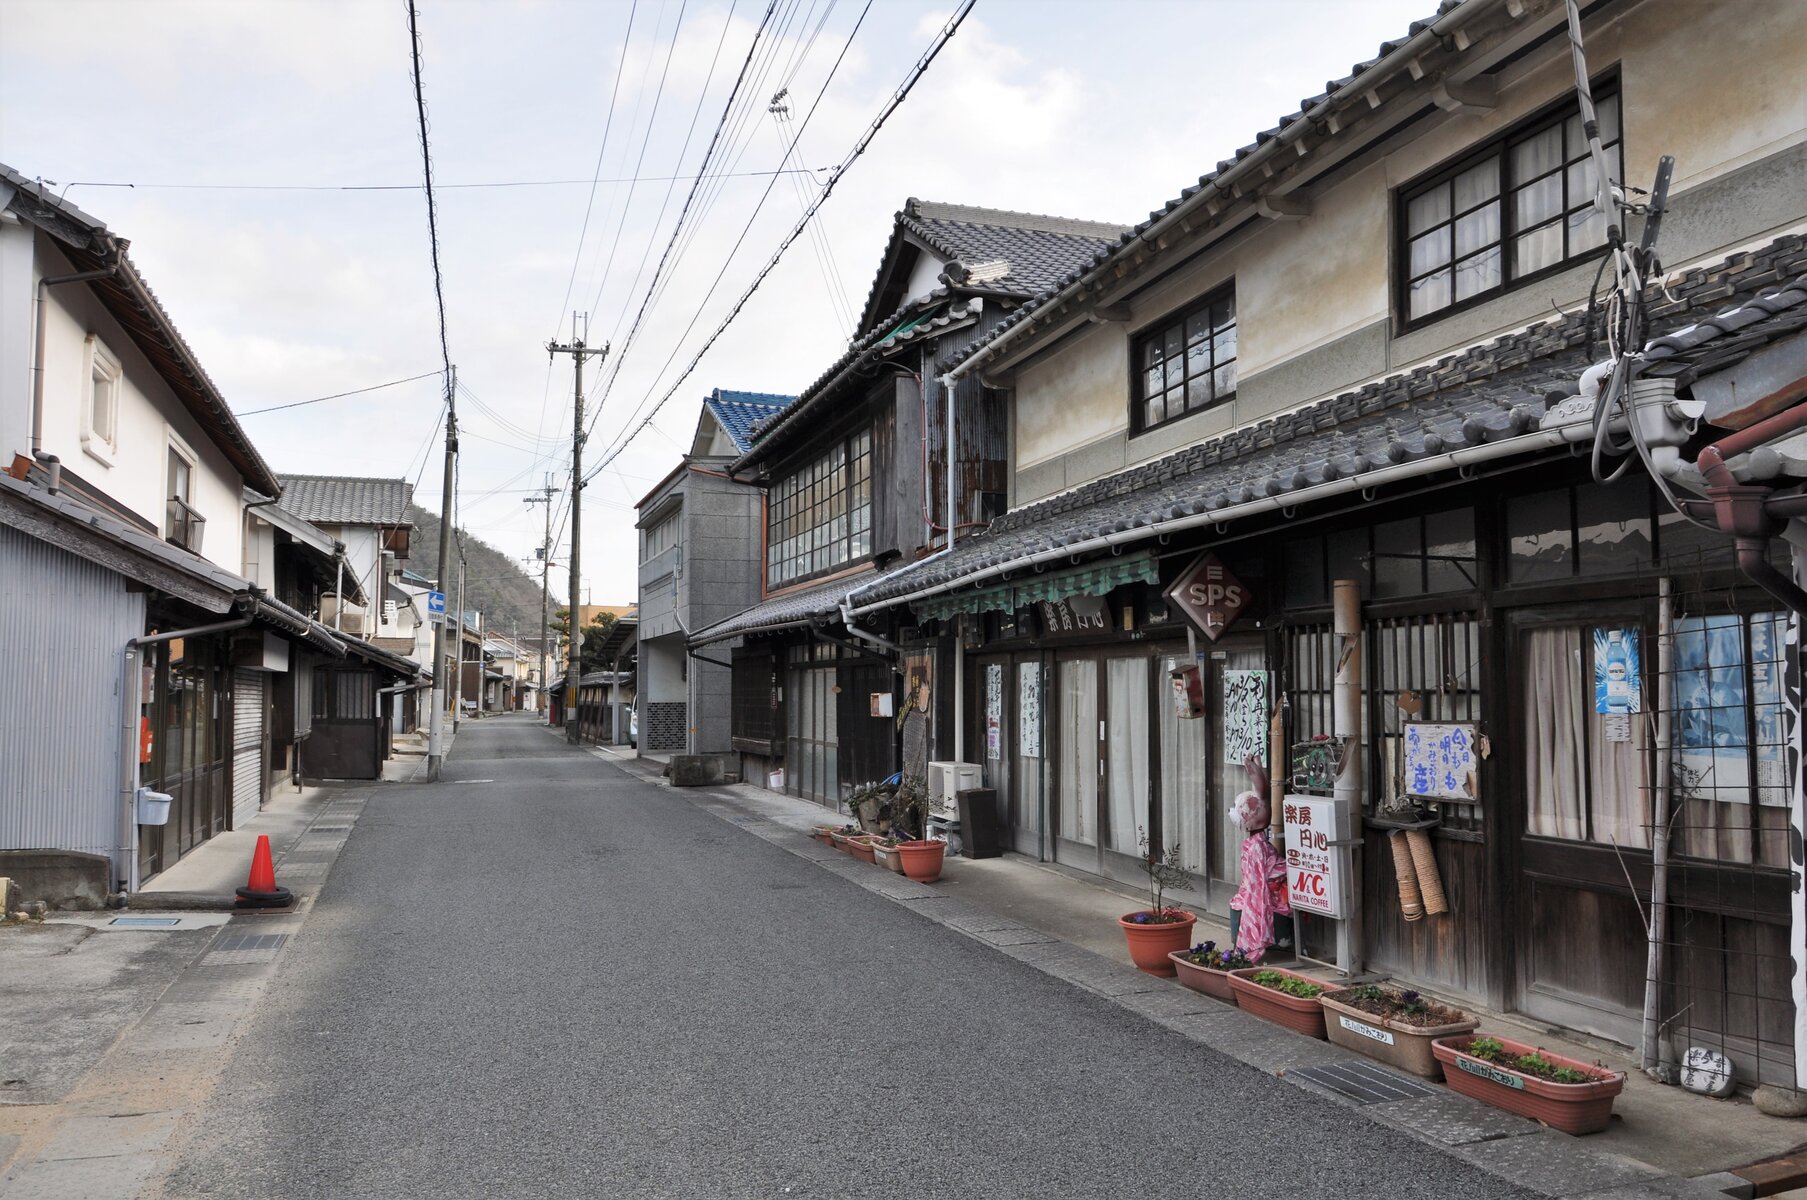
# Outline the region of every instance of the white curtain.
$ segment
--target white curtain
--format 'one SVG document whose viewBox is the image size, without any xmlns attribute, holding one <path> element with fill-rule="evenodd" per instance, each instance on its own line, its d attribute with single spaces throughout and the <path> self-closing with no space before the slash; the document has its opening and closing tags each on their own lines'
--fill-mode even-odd
<svg viewBox="0 0 1807 1200">
<path fill-rule="evenodd" d="M 1530 631 L 1525 638 L 1525 752 L 1528 832 L 1535 835 L 1643 848 L 1650 845 L 1649 737 L 1651 713 L 1630 714 L 1628 739 L 1610 740 L 1607 715 L 1594 712 L 1594 684 L 1591 661 L 1583 657 L 1583 641 L 1591 645 L 1591 629 L 1570 626 Z"/>
<path fill-rule="evenodd" d="M 1108 846 L 1122 854 L 1140 855 L 1139 832 L 1147 830 L 1150 783 L 1149 758 L 1148 663 L 1147 658 L 1120 658 L 1107 661 L 1107 713 L 1109 798 L 1111 818 Z"/>
<path fill-rule="evenodd" d="M 1070 660 L 1059 663 L 1060 710 L 1057 730 L 1059 837 L 1088 845 L 1096 843 L 1096 812 L 1098 769 L 1098 744 L 1097 663 L 1091 660 Z"/>
<path fill-rule="evenodd" d="M 1180 720 L 1166 689 L 1168 672 L 1189 662 L 1185 655 L 1161 659 L 1159 714 L 1161 795 L 1163 840 L 1169 845 L 1180 842 L 1184 868 L 1202 877 L 1206 873 L 1213 844 L 1210 835 L 1207 718 Z"/>
<path fill-rule="evenodd" d="M 1214 878 L 1234 883 L 1240 876 L 1239 854 L 1244 833 L 1230 818 L 1229 811 L 1236 795 L 1250 787 L 1249 777 L 1242 764 L 1225 764 L 1222 748 L 1224 743 L 1223 714 L 1221 710 L 1222 672 L 1226 670 L 1263 670 L 1267 668 L 1264 651 L 1259 648 L 1227 649 L 1223 658 L 1211 660 L 1206 682 L 1207 714 L 1203 721 L 1213 733 L 1212 745 L 1207 754 L 1211 803 L 1216 815 L 1213 820 L 1218 830 L 1212 870 Z"/>
</svg>

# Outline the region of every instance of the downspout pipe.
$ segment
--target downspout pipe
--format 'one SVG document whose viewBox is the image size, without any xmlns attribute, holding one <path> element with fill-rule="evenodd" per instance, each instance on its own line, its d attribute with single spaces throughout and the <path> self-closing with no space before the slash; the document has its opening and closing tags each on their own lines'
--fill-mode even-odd
<svg viewBox="0 0 1807 1200">
<path fill-rule="evenodd" d="M 1753 424 L 1700 450 L 1695 463 L 1707 482 L 1706 495 L 1713 505 L 1715 521 L 1721 529 L 1733 536 L 1737 566 L 1743 574 L 1797 615 L 1807 616 L 1807 592 L 1768 561 L 1769 541 L 1782 529 L 1783 521 L 1765 507 L 1774 490 L 1765 486 L 1739 484 L 1725 460 L 1807 427 L 1807 404 L 1802 404 Z"/>
<path fill-rule="evenodd" d="M 34 458 L 42 450 L 44 403 L 44 362 L 46 351 L 46 325 L 44 311 L 49 288 L 71 283 L 90 282 L 115 276 L 121 264 L 123 246 L 109 238 L 102 251 L 110 257 L 110 265 L 102 269 L 39 278 L 34 299 L 34 336 L 30 449 Z"/>
<path fill-rule="evenodd" d="M 246 628 L 253 624 L 253 618 L 247 616 L 132 638 L 123 647 L 122 667 L 119 787 L 116 806 L 117 831 L 118 839 L 114 862 L 115 878 L 124 892 L 135 892 L 139 888 L 137 823 L 135 819 L 136 799 L 141 783 L 139 755 L 139 728 L 142 717 L 142 654 L 146 647 L 175 640 Z"/>
</svg>

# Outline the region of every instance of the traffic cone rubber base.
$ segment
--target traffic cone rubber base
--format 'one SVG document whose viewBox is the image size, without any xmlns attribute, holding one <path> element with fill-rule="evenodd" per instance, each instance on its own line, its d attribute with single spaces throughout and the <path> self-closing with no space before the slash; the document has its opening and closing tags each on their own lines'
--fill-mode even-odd
<svg viewBox="0 0 1807 1200">
<path fill-rule="evenodd" d="M 262 908 L 285 908 L 294 904 L 294 896 L 289 889 L 280 887 L 268 892 L 258 892 L 248 888 L 236 888 L 235 908 L 243 909 Z"/>
</svg>

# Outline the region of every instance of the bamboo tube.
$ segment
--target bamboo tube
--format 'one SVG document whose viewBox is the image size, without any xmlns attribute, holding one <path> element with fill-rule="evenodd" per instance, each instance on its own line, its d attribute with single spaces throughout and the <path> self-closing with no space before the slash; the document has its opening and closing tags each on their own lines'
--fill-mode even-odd
<svg viewBox="0 0 1807 1200">
<path fill-rule="evenodd" d="M 1443 888 L 1430 837 L 1426 830 L 1409 830 L 1406 836 L 1426 912 L 1433 915 L 1447 913 L 1449 908 Z"/>
<path fill-rule="evenodd" d="M 1388 836 L 1395 868 L 1401 910 L 1405 921 L 1412 922 L 1422 919 L 1424 912 L 1416 871 L 1409 846 L 1403 834 L 1397 831 Z"/>
</svg>

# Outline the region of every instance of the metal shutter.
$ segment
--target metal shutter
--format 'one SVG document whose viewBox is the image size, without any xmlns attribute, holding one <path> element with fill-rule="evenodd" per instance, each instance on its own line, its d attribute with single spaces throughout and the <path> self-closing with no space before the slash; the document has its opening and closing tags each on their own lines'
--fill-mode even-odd
<svg viewBox="0 0 1807 1200">
<path fill-rule="evenodd" d="M 263 742 L 265 711 L 265 674 L 260 671 L 239 668 L 234 673 L 233 749 L 232 775 L 233 828 L 240 827 L 260 810 L 263 790 Z"/>
</svg>

